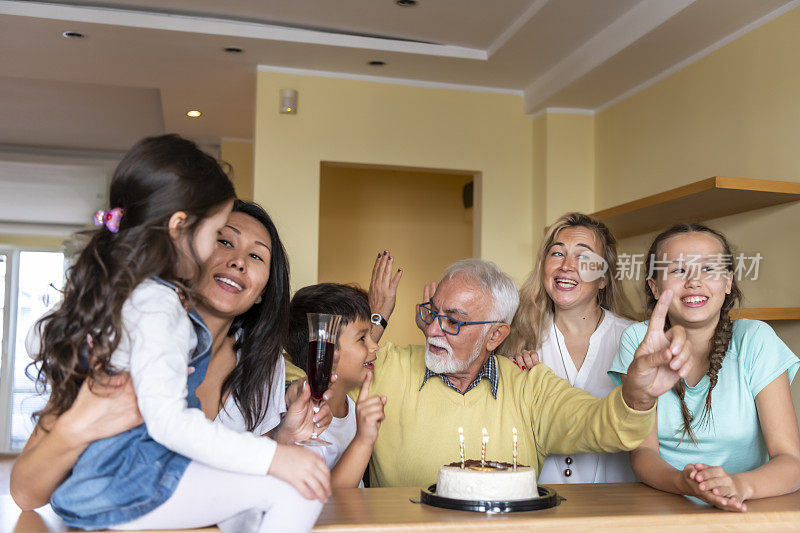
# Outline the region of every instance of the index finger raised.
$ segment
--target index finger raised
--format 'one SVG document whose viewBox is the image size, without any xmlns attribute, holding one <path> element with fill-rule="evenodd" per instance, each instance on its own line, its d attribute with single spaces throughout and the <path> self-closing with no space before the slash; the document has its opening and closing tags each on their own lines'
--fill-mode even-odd
<svg viewBox="0 0 800 533">
<path fill-rule="evenodd" d="M 656 333 L 663 333 L 668 309 L 674 292 L 670 289 L 663 292 L 659 298 L 650 318 L 648 327 L 647 334 Z"/>
<path fill-rule="evenodd" d="M 358 397 L 357 401 L 360 402 L 368 399 L 369 395 L 369 388 L 372 378 L 372 372 L 368 370 L 365 378 L 361 386 Z"/>
</svg>

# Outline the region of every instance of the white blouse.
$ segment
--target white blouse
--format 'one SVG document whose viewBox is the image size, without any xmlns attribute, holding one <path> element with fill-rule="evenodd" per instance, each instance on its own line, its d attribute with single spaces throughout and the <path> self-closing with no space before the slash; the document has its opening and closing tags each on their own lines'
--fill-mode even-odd
<svg viewBox="0 0 800 533">
<path fill-rule="evenodd" d="M 278 357 L 270 391 L 270 395 L 266 412 L 262 421 L 251 433 L 258 435 L 263 435 L 277 426 L 281 421 L 282 415 L 286 412 L 285 395 L 285 365 L 283 357 Z M 216 421 L 238 432 L 247 432 L 245 420 L 232 395 L 229 394 L 222 409 L 218 413 Z M 237 360 L 240 353 L 237 353 Z"/>
<path fill-rule="evenodd" d="M 572 386 L 582 389 L 599 398 L 605 397 L 616 386 L 606 374 L 618 350 L 620 337 L 625 329 L 633 322 L 604 309 L 605 313 L 603 320 L 590 338 L 588 351 L 580 370 L 576 369 L 572 358 L 567 350 L 563 334 L 551 323 L 547 335 L 538 351 L 542 363 L 552 369 L 556 375 L 567 380 Z M 611 454 L 587 454 L 551 455 L 545 459 L 539 479 L 539 483 L 561 484 L 568 483 L 604 483 L 637 481 L 632 471 L 628 451 Z"/>
</svg>

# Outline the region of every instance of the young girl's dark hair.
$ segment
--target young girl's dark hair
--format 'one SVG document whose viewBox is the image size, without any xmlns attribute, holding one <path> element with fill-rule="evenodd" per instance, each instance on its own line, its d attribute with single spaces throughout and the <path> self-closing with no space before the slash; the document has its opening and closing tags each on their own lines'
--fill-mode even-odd
<svg viewBox="0 0 800 533">
<path fill-rule="evenodd" d="M 173 214 L 181 211 L 187 214 L 185 230 L 191 253 L 196 257 L 192 244 L 198 224 L 235 196 L 233 185 L 216 160 L 199 149 L 195 143 L 173 134 L 143 139 L 131 148 L 118 165 L 111 181 L 109 197 L 110 207 L 124 210 L 117 233 L 105 227 L 85 232 L 88 242 L 68 271 L 61 305 L 37 323 L 40 335 L 39 353 L 34 358 L 34 365 L 39 366 L 36 384 L 50 386 L 50 398 L 47 406 L 36 415 L 59 415 L 71 406 L 83 381 L 88 377 L 97 378 L 112 372 L 110 359 L 124 333 L 121 318 L 123 304 L 135 288 L 146 279 L 158 276 L 177 285 L 184 294 L 190 294 L 176 274 L 180 256 L 169 233 L 168 222 Z"/>
<path fill-rule="evenodd" d="M 236 200 L 232 211 L 247 214 L 261 223 L 268 232 L 271 243 L 270 273 L 267 285 L 259 303 L 254 304 L 249 310 L 234 319 L 229 335 L 241 330 L 241 334 L 234 344 L 234 350 L 239 350 L 239 359 L 236 366 L 223 382 L 221 399 L 230 391 L 245 421 L 248 431 L 254 430 L 264 418 L 271 393 L 272 382 L 276 365 L 282 354 L 282 348 L 287 337 L 289 325 L 289 268 L 288 259 L 275 225 L 265 210 L 258 204 Z"/>
<path fill-rule="evenodd" d="M 725 295 L 716 328 L 710 342 L 709 367 L 707 374 L 709 378 L 709 388 L 700 422 L 707 425 L 712 420 L 711 403 L 711 394 L 716 384 L 723 360 L 727 352 L 732 333 L 732 322 L 729 314 L 736 303 L 741 304 L 742 294 L 737 284 L 734 274 L 732 248 L 724 235 L 719 232 L 699 223 L 684 223 L 674 225 L 656 237 L 648 250 L 645 267 L 648 273 L 652 272 L 651 268 L 661 245 L 667 240 L 677 235 L 695 232 L 707 233 L 715 237 L 720 243 L 723 249 L 722 258 L 732 280 L 730 293 Z M 681 441 L 687 434 L 692 442 L 696 443 L 692 425 L 695 419 L 694 413 L 690 412 L 685 402 L 685 383 L 681 378 L 673 389 L 679 397 L 683 422 Z M 647 315 L 651 314 L 657 302 L 646 279 L 644 285 L 646 297 Z M 671 327 L 668 316 L 665 321 L 665 331 Z"/>
</svg>

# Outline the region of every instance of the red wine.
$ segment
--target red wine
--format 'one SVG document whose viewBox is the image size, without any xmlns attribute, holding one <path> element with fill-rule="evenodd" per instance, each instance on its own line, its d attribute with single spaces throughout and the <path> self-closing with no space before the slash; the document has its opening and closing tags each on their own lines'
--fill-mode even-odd
<svg viewBox="0 0 800 533">
<path fill-rule="evenodd" d="M 328 388 L 332 371 L 332 367 L 335 347 L 333 343 L 317 340 L 309 342 L 308 361 L 307 370 L 312 399 L 316 401 L 321 401 L 324 393 Z"/>
</svg>

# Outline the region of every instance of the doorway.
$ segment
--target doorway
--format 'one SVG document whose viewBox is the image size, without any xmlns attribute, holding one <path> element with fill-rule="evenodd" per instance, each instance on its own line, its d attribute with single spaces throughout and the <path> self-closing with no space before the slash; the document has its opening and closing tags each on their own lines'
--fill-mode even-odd
<svg viewBox="0 0 800 533">
<path fill-rule="evenodd" d="M 421 302 L 423 288 L 426 283 L 439 280 L 443 271 L 451 262 L 474 256 L 473 228 L 472 185 L 480 173 L 465 171 L 445 171 L 399 167 L 383 167 L 336 163 L 322 163 L 321 170 L 318 280 L 322 282 L 356 283 L 366 290 L 369 285 L 372 267 L 378 252 L 389 249 L 394 259 L 395 267 L 404 269 L 395 309 L 383 339 L 401 345 L 424 342 L 414 320 L 415 304 Z"/>
</svg>

